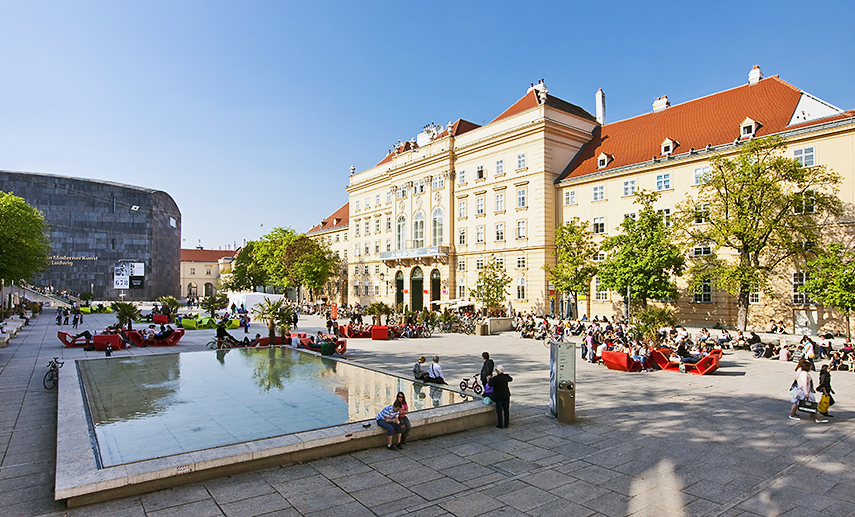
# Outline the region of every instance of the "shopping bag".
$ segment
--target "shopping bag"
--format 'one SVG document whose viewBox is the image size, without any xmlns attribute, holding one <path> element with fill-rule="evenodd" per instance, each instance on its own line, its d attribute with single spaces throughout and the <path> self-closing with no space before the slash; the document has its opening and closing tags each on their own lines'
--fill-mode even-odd
<svg viewBox="0 0 855 517">
<path fill-rule="evenodd" d="M 821 413 L 825 413 L 828 411 L 830 404 L 830 398 L 828 394 L 823 394 L 820 399 L 817 406 L 817 410 Z"/>
<path fill-rule="evenodd" d="M 814 401 L 810 401 L 809 399 L 803 399 L 798 402 L 798 411 L 815 414 L 817 413 L 817 408 L 818 404 Z"/>
</svg>

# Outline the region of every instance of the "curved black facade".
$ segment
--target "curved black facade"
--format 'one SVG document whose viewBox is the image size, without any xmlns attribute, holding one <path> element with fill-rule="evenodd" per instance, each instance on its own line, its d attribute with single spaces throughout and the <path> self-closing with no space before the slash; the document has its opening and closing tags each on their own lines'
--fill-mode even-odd
<svg viewBox="0 0 855 517">
<path fill-rule="evenodd" d="M 42 212 L 50 229 L 51 265 L 43 275 L 35 280 L 37 284 L 80 292 L 92 291 L 99 300 L 119 300 L 124 292 L 124 300 L 152 300 L 164 295 L 179 296 L 181 214 L 174 200 L 166 192 L 111 182 L 36 173 L 0 171 L 0 189 L 5 192 L 12 192 Z M 117 290 L 114 285 L 114 269 L 121 262 L 144 263 L 145 271 L 142 288 Z"/>
</svg>

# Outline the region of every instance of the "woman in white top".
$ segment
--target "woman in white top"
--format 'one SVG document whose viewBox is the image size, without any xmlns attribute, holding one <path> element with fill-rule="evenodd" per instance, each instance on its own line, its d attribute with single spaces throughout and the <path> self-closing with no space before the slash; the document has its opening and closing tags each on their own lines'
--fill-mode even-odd
<svg viewBox="0 0 855 517">
<path fill-rule="evenodd" d="M 796 414 L 800 401 L 807 400 L 815 402 L 815 392 L 811 376 L 810 375 L 811 365 L 809 361 L 805 359 L 801 359 L 796 368 L 797 375 L 795 379 L 798 389 L 792 397 L 792 407 L 790 412 L 789 419 L 794 420 L 802 420 Z M 814 420 L 818 423 L 827 423 L 828 419 L 821 419 L 821 415 L 817 413 Z"/>
</svg>

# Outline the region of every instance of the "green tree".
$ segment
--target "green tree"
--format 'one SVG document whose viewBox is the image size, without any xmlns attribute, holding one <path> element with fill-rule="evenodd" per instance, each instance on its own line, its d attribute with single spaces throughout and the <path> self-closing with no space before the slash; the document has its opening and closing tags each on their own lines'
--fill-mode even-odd
<svg viewBox="0 0 855 517">
<path fill-rule="evenodd" d="M 845 250 L 844 246 L 838 243 L 831 243 L 827 250 L 819 252 L 815 258 L 807 262 L 808 278 L 800 290 L 808 294 L 811 298 L 837 310 L 846 316 L 847 336 L 851 341 L 850 313 L 855 306 L 855 252 Z"/>
<path fill-rule="evenodd" d="M 659 332 L 660 328 L 676 325 L 678 321 L 674 311 L 671 307 L 659 307 L 651 305 L 638 312 L 636 316 L 637 321 L 636 328 L 643 338 L 650 340 L 658 340 Z"/>
<path fill-rule="evenodd" d="M 163 306 L 168 307 L 170 313 L 175 314 L 180 306 L 180 303 L 175 297 L 167 295 L 168 296 L 161 296 L 156 300 Z"/>
<path fill-rule="evenodd" d="M 132 323 L 140 318 L 140 311 L 133 302 L 111 302 L 111 309 L 116 315 L 119 324 L 123 327 L 127 327 L 128 330 L 132 330 Z"/>
<path fill-rule="evenodd" d="M 600 265 L 597 275 L 602 286 L 625 296 L 629 287 L 631 299 L 646 308 L 648 299 L 677 299 L 679 294 L 673 277 L 682 274 L 685 259 L 678 246 L 671 241 L 672 234 L 664 215 L 653 208 L 659 197 L 657 193 L 642 190 L 636 193 L 635 204 L 642 206 L 635 217 L 626 217 L 620 226 L 623 231 L 617 235 L 607 238 L 602 242 L 601 249 L 607 253 L 607 257 Z"/>
<path fill-rule="evenodd" d="M 785 141 L 778 136 L 745 142 L 737 156 L 731 159 L 720 155 L 712 156 L 710 175 L 698 188 L 697 195 L 688 197 L 677 209 L 678 225 L 688 245 L 709 247 L 710 252 L 692 258 L 689 270 L 691 287 L 697 289 L 705 280 L 737 297 L 737 326 L 743 330 L 747 327 L 750 293 L 759 290 L 770 292 L 770 277 L 778 266 L 787 261 L 806 260 L 813 244 L 819 241 L 819 214 L 838 215 L 842 213 L 842 204 L 836 194 L 841 177 L 823 166 L 805 167 L 796 160 L 784 157 Z"/>
<path fill-rule="evenodd" d="M 580 222 L 579 218 L 575 217 L 556 229 L 555 243 L 556 247 L 554 254 L 557 258 L 555 266 L 542 266 L 547 272 L 550 280 L 559 292 L 570 293 L 572 298 L 574 315 L 578 316 L 578 292 L 587 292 L 590 283 L 598 268 L 594 262 L 594 255 L 598 252 L 598 247 L 589 228 L 588 222 Z"/>
<path fill-rule="evenodd" d="M 95 298 L 95 297 L 94 293 L 90 292 L 84 292 L 79 295 L 80 300 L 84 302 L 87 306 L 91 304 L 91 303 Z"/>
<path fill-rule="evenodd" d="M 254 261 L 266 275 L 266 285 L 272 285 L 283 289 L 291 285 L 287 277 L 285 264 L 283 260 L 287 246 L 299 236 L 293 229 L 277 227 L 259 240 L 255 242 L 254 249 L 252 256 Z"/>
<path fill-rule="evenodd" d="M 309 289 L 310 299 L 314 299 L 314 291 L 323 287 L 331 277 L 337 275 L 340 268 L 339 260 L 326 246 L 322 246 L 314 240 L 304 235 L 300 235 L 288 244 L 283 255 L 284 274 L 289 283 L 298 288 L 298 297 L 300 287 L 304 286 Z"/>
<path fill-rule="evenodd" d="M 508 295 L 507 287 L 513 282 L 500 264 L 496 262 L 495 258 L 491 257 L 486 265 L 479 271 L 478 278 L 473 289 L 470 290 L 471 295 L 480 303 L 491 311 L 503 306 Z"/>
<path fill-rule="evenodd" d="M 50 243 L 47 235 L 48 229 L 43 216 L 37 209 L 27 204 L 24 199 L 11 193 L 0 192 L 0 280 L 8 282 L 30 280 L 48 266 L 49 260 Z"/>
<path fill-rule="evenodd" d="M 200 301 L 199 306 L 209 312 L 212 318 L 216 317 L 216 311 L 228 307 L 228 297 L 223 293 L 218 293 L 205 297 Z"/>
<path fill-rule="evenodd" d="M 266 270 L 256 255 L 257 241 L 249 241 L 239 252 L 233 263 L 231 268 L 223 272 L 225 278 L 221 283 L 221 289 L 231 291 L 252 291 L 258 286 L 266 286 L 268 283 L 268 276 Z"/>
</svg>

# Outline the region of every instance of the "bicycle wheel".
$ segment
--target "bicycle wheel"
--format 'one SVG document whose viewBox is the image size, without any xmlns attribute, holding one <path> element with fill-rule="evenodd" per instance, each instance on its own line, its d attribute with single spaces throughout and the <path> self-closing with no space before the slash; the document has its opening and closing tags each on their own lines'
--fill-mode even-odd
<svg viewBox="0 0 855 517">
<path fill-rule="evenodd" d="M 465 381 L 461 381 L 459 385 L 460 389 L 463 391 L 465 391 L 468 387 L 467 382 Z"/>
<path fill-rule="evenodd" d="M 480 396 L 483 391 L 483 387 L 480 384 L 476 384 L 473 389 L 476 394 Z"/>
<path fill-rule="evenodd" d="M 218 348 L 216 339 L 210 341 L 206 344 L 206 348 L 211 349 L 216 349 Z"/>
<path fill-rule="evenodd" d="M 430 337 L 432 332 L 430 328 L 426 326 L 423 332 L 423 337 L 429 338 Z"/>
<path fill-rule="evenodd" d="M 57 371 L 52 368 L 47 371 L 43 380 L 43 384 L 46 389 L 50 390 L 56 387 L 58 378 Z"/>
</svg>

